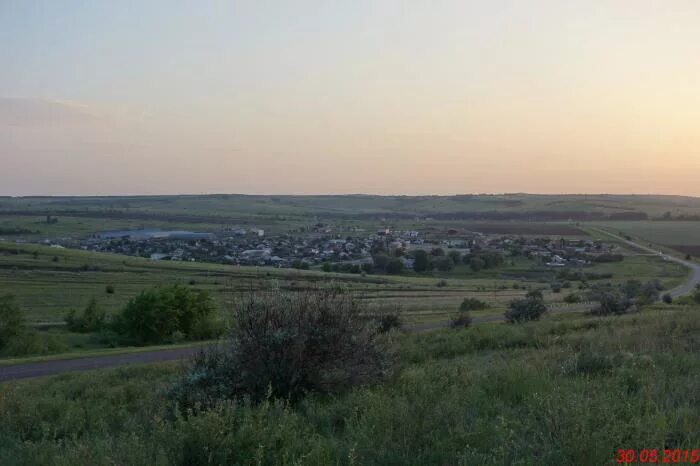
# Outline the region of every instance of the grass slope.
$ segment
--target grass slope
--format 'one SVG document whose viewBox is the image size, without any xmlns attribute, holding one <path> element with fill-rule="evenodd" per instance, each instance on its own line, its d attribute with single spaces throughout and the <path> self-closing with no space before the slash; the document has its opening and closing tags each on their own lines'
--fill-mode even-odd
<svg viewBox="0 0 700 466">
<path fill-rule="evenodd" d="M 177 364 L 125 368 L 0 385 L 0 464 L 144 464 L 233 464 L 280 465 L 373 464 L 396 465 L 454 464 L 612 465 L 618 448 L 699 448 L 700 436 L 700 308 L 667 307 L 648 310 L 640 314 L 600 319 L 559 316 L 523 326 L 496 324 L 461 330 L 399 337 L 401 368 L 395 379 L 386 385 L 357 389 L 338 397 L 309 397 L 297 406 L 271 401 L 253 407 L 243 401 L 223 404 L 213 411 L 187 417 L 178 415 L 164 394 L 181 367 Z"/>
</svg>

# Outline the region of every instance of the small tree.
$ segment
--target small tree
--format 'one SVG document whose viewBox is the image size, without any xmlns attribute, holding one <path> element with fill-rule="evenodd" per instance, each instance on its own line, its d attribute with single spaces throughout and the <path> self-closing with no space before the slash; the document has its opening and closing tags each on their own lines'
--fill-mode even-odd
<svg viewBox="0 0 700 466">
<path fill-rule="evenodd" d="M 404 270 L 404 265 L 401 259 L 395 258 L 389 261 L 386 266 L 386 272 L 389 274 L 399 274 L 403 272 Z"/>
<path fill-rule="evenodd" d="M 673 300 L 673 298 L 670 293 L 665 293 L 662 298 L 662 301 L 667 304 L 672 304 Z"/>
<path fill-rule="evenodd" d="M 570 304 L 577 303 L 581 302 L 581 298 L 580 295 L 574 293 L 570 293 L 563 298 L 563 301 Z"/>
<path fill-rule="evenodd" d="M 486 264 L 484 260 L 479 257 L 472 257 L 469 262 L 469 265 L 472 271 L 477 272 L 478 272 L 484 268 Z"/>
<path fill-rule="evenodd" d="M 430 253 L 431 255 L 436 257 L 445 255 L 445 253 L 443 249 L 439 247 L 435 248 L 433 248 Z"/>
<path fill-rule="evenodd" d="M 71 310 L 65 319 L 68 329 L 73 332 L 85 333 L 97 331 L 103 328 L 106 323 L 106 314 L 104 310 L 99 307 L 95 298 L 93 297 L 84 310 L 81 316 L 76 316 L 74 310 Z"/>
<path fill-rule="evenodd" d="M 113 294 L 115 293 L 115 289 L 113 285 L 107 285 L 105 288 L 105 292 L 108 294 Z"/>
<path fill-rule="evenodd" d="M 433 265 L 440 271 L 447 272 L 451 271 L 454 267 L 454 262 L 449 257 L 445 256 L 439 256 L 434 258 Z"/>
<path fill-rule="evenodd" d="M 528 291 L 526 294 L 526 298 L 531 298 L 539 300 L 543 300 L 543 294 L 541 289 L 535 289 Z"/>
<path fill-rule="evenodd" d="M 413 254 L 414 260 L 413 267 L 414 271 L 420 273 L 429 270 L 430 264 L 429 258 L 427 252 L 423 250 L 416 250 Z"/>
<path fill-rule="evenodd" d="M 452 251 L 449 251 L 448 256 L 452 261 L 455 265 L 457 265 L 461 263 L 462 257 L 459 251 L 454 250 L 450 250 Z"/>
<path fill-rule="evenodd" d="M 523 299 L 516 299 L 510 302 L 508 310 L 504 314 L 506 321 L 510 323 L 519 323 L 534 320 L 538 320 L 548 309 L 541 299 L 530 297 Z"/>
</svg>

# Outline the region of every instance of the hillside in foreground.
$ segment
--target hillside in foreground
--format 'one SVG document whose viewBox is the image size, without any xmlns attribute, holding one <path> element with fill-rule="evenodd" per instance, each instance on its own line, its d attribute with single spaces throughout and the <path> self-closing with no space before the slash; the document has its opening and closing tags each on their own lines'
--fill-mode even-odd
<svg viewBox="0 0 700 466">
<path fill-rule="evenodd" d="M 700 443 L 700 310 L 693 306 L 652 307 L 640 313 L 617 317 L 551 316 L 539 322 L 522 325 L 490 324 L 465 329 L 397 336 L 401 366 L 395 378 L 384 385 L 356 389 L 334 397 L 311 396 L 295 406 L 271 400 L 255 406 L 242 401 L 222 403 L 212 410 L 193 415 L 182 413 L 164 396 L 183 366 L 176 364 L 125 368 L 0 385 L 0 464 L 188 464 L 412 464 L 576 464 L 587 465 L 614 464 L 618 449 L 694 449 Z"/>
</svg>

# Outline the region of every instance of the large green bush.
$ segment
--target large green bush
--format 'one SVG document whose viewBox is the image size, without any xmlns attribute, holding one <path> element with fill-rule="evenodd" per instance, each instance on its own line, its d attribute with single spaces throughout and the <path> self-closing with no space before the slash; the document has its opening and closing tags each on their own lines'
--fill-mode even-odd
<svg viewBox="0 0 700 466">
<path fill-rule="evenodd" d="M 510 302 L 509 307 L 504 314 L 504 316 L 509 323 L 516 323 L 534 320 L 538 320 L 548 309 L 542 300 L 536 297 L 528 297 L 523 299 L 516 299 Z"/>
<path fill-rule="evenodd" d="M 121 314 L 115 320 L 115 329 L 119 333 L 140 343 L 157 343 L 169 340 L 180 334 L 188 339 L 205 339 L 217 336 L 218 326 L 215 320 L 215 306 L 209 294 L 203 291 L 194 290 L 180 285 L 173 285 L 154 288 L 143 292 L 129 301 Z"/>
<path fill-rule="evenodd" d="M 209 405 L 219 399 L 247 396 L 256 401 L 269 397 L 297 400 L 308 392 L 329 393 L 382 380 L 390 374 L 393 358 L 376 322 L 364 315 L 366 310 L 347 293 L 337 290 L 320 289 L 300 292 L 273 292 L 262 294 L 251 293 L 239 302 L 235 310 L 233 327 L 230 340 L 218 348 L 201 353 L 195 360 L 190 371 L 174 388 L 173 395 L 183 406 Z"/>
</svg>

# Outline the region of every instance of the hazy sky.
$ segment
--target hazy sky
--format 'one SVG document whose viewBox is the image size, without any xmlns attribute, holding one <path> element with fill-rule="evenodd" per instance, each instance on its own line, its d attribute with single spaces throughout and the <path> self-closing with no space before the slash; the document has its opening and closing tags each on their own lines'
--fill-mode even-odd
<svg viewBox="0 0 700 466">
<path fill-rule="evenodd" d="M 426 194 L 490 192 L 665 193 L 700 195 L 700 0 L 507 1 L 373 0 L 330 1 L 54 1 L 0 0 L 0 194 L 303 193 L 379 193 Z"/>
</svg>

